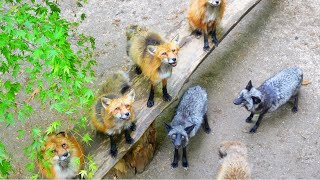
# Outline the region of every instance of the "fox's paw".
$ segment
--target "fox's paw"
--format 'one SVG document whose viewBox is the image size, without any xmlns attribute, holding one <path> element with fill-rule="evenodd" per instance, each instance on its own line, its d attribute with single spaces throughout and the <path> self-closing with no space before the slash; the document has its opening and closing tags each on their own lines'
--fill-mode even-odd
<svg viewBox="0 0 320 180">
<path fill-rule="evenodd" d="M 171 165 L 173 168 L 177 168 L 178 166 L 178 162 L 172 162 Z"/>
<path fill-rule="evenodd" d="M 206 44 L 203 48 L 204 51 L 207 52 L 210 50 L 210 46 L 208 44 L 206 47 Z"/>
<path fill-rule="evenodd" d="M 135 131 L 136 129 L 136 124 L 134 123 L 132 123 L 130 127 L 131 131 Z"/>
<path fill-rule="evenodd" d="M 209 127 L 205 127 L 207 128 L 204 128 L 205 133 L 209 134 L 211 132 L 211 128 Z"/>
<path fill-rule="evenodd" d="M 110 154 L 114 159 L 117 155 L 118 151 L 117 149 L 112 149 L 111 147 Z"/>
<path fill-rule="evenodd" d="M 194 33 L 196 38 L 198 39 L 202 36 L 202 32 L 199 30 L 195 30 Z"/>
<path fill-rule="evenodd" d="M 147 108 L 148 106 L 149 108 L 153 106 L 154 104 L 154 100 L 148 100 L 147 104 Z"/>
<path fill-rule="evenodd" d="M 249 132 L 251 134 L 257 133 L 256 132 L 257 128 L 253 127 Z"/>
<path fill-rule="evenodd" d="M 292 110 L 293 113 L 297 113 L 298 111 L 298 107 L 293 107 Z"/>
<path fill-rule="evenodd" d="M 183 167 L 187 168 L 188 166 L 188 161 L 183 161 L 182 164 Z"/>
<path fill-rule="evenodd" d="M 245 121 L 248 123 L 252 123 L 252 118 L 248 117 L 248 119 L 247 117 Z"/>
<path fill-rule="evenodd" d="M 129 144 L 132 144 L 134 141 L 134 139 L 130 137 L 131 138 L 126 138 L 126 142 Z"/>
<path fill-rule="evenodd" d="M 163 96 L 163 100 L 168 102 L 169 101 L 173 100 L 172 99 L 172 97 L 168 94 L 164 94 Z"/>
<path fill-rule="evenodd" d="M 218 47 L 219 43 L 219 41 L 215 39 L 212 39 L 212 43 L 216 46 L 214 47 Z"/>
<path fill-rule="evenodd" d="M 136 64 L 135 70 L 136 74 L 140 75 L 142 72 L 141 68 L 137 65 Z"/>
</svg>

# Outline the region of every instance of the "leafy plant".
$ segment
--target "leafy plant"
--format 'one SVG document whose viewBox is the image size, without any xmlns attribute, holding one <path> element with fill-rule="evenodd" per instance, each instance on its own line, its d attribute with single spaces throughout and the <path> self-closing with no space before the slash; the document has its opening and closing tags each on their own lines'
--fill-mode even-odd
<svg viewBox="0 0 320 180">
<path fill-rule="evenodd" d="M 80 118 L 76 120 L 83 124 L 86 120 L 82 110 L 87 108 L 92 102 L 94 97 L 94 91 L 87 86 L 94 80 L 94 72 L 91 67 L 97 63 L 92 57 L 95 46 L 95 42 L 94 38 L 87 36 L 76 31 L 78 24 L 69 22 L 60 16 L 60 10 L 56 3 L 48 0 L 39 3 L 34 0 L 27 2 L 19 0 L 6 0 L 0 2 L 0 72 L 1 76 L 0 81 L 0 123 L 10 126 L 14 124 L 18 120 L 25 124 L 26 119 L 32 116 L 34 109 L 30 102 L 34 99 L 42 106 L 42 110 L 50 111 L 51 113 L 63 114 L 68 119 Z M 43 144 L 44 140 L 43 131 L 37 127 L 33 127 L 31 133 L 33 140 L 31 144 L 24 149 L 31 162 L 27 164 L 26 169 L 30 171 L 34 171 L 36 157 L 36 153 Z M 8 156 L 2 156 L 1 152 L 5 152 L 3 144 L 0 144 L 0 177 L 7 177 L 12 170 Z M 47 134 L 57 130 L 61 125 L 61 120 L 53 122 L 45 131 Z M 85 142 L 89 142 L 91 138 L 87 133 L 82 137 Z M 24 129 L 18 131 L 20 139 L 26 134 Z M 80 17 L 82 21 L 85 17 L 84 14 Z M 38 178 L 34 174 L 31 178 Z"/>
<path fill-rule="evenodd" d="M 8 178 L 9 174 L 9 172 L 13 172 L 13 169 L 10 163 L 9 158 L 10 155 L 9 154 L 6 150 L 5 147 L 1 141 L 0 142 L 0 179 L 3 179 Z"/>
</svg>

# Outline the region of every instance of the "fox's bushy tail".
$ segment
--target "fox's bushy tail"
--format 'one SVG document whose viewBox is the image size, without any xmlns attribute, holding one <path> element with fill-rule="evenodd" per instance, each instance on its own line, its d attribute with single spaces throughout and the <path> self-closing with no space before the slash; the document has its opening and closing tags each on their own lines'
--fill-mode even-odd
<svg viewBox="0 0 320 180">
<path fill-rule="evenodd" d="M 125 94 L 131 88 L 131 84 L 129 76 L 126 72 L 120 71 L 118 71 L 111 76 L 107 78 L 105 82 L 103 84 L 98 94 L 100 95 L 103 94 L 118 92 L 122 93 L 120 94 Z"/>
<path fill-rule="evenodd" d="M 140 33 L 144 31 L 147 31 L 146 28 L 138 26 L 139 25 L 131 25 L 126 28 L 126 33 L 127 41 L 128 41 L 135 35 Z"/>
</svg>

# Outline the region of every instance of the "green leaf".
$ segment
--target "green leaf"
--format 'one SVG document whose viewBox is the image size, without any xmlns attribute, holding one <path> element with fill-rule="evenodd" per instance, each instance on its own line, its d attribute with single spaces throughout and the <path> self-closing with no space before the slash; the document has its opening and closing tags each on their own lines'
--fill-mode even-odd
<svg viewBox="0 0 320 180">
<path fill-rule="evenodd" d="M 35 165 L 32 161 L 30 164 L 29 162 L 26 166 L 27 171 L 32 172 L 34 171 Z"/>
<path fill-rule="evenodd" d="M 89 144 L 89 141 L 93 141 L 92 140 L 88 133 L 86 133 L 82 138 L 82 139 L 85 143 Z"/>
<path fill-rule="evenodd" d="M 31 132 L 31 133 L 34 139 L 35 137 L 35 139 L 38 138 L 40 135 L 41 137 L 41 130 L 37 127 L 36 127 L 32 129 Z"/>
<path fill-rule="evenodd" d="M 46 133 L 48 135 L 52 133 L 57 131 L 59 127 L 60 129 L 61 125 L 61 122 L 57 120 L 53 122 L 52 122 L 50 126 L 47 128 Z"/>
<path fill-rule="evenodd" d="M 81 15 L 81 20 L 83 20 L 87 17 L 86 16 L 83 12 Z"/>
<path fill-rule="evenodd" d="M 81 170 L 79 173 L 79 174 L 81 177 L 81 179 L 83 179 L 88 176 L 87 171 L 85 170 Z"/>
<path fill-rule="evenodd" d="M 25 130 L 19 130 L 17 131 L 18 133 L 18 138 L 20 139 L 24 136 L 25 132 Z"/>
</svg>

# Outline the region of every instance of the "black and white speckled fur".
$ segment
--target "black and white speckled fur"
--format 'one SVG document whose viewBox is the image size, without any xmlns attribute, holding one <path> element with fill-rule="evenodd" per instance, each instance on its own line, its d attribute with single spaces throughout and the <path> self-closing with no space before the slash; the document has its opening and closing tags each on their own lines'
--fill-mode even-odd
<svg viewBox="0 0 320 180">
<path fill-rule="evenodd" d="M 211 130 L 208 124 L 206 115 L 207 109 L 207 100 L 208 102 L 207 94 L 205 90 L 199 86 L 195 86 L 188 89 L 184 94 L 181 100 L 177 109 L 174 117 L 170 125 L 166 124 L 166 127 L 168 131 L 168 135 L 173 143 L 175 150 L 173 163 L 171 164 L 174 168 L 178 166 L 178 151 L 179 147 L 183 147 L 183 157 L 182 159 L 183 167 L 188 167 L 188 164 L 186 154 L 186 147 L 191 137 L 195 136 L 201 125 L 203 125 L 205 132 L 209 133 Z"/>
<path fill-rule="evenodd" d="M 258 120 L 255 125 L 250 131 L 250 133 L 255 133 L 265 113 L 272 112 L 276 110 L 281 106 L 287 102 L 292 98 L 294 98 L 294 106 L 292 110 L 294 112 L 298 112 L 298 93 L 300 89 L 303 78 L 303 71 L 299 68 L 296 67 L 284 69 L 273 77 L 265 81 L 260 87 L 256 88 L 253 87 L 251 81 L 250 81 L 245 89 L 240 92 L 240 96 L 234 100 L 234 104 L 239 105 L 243 105 L 247 110 L 251 112 L 250 116 L 245 120 L 250 123 L 254 114 L 260 114 Z"/>
</svg>

